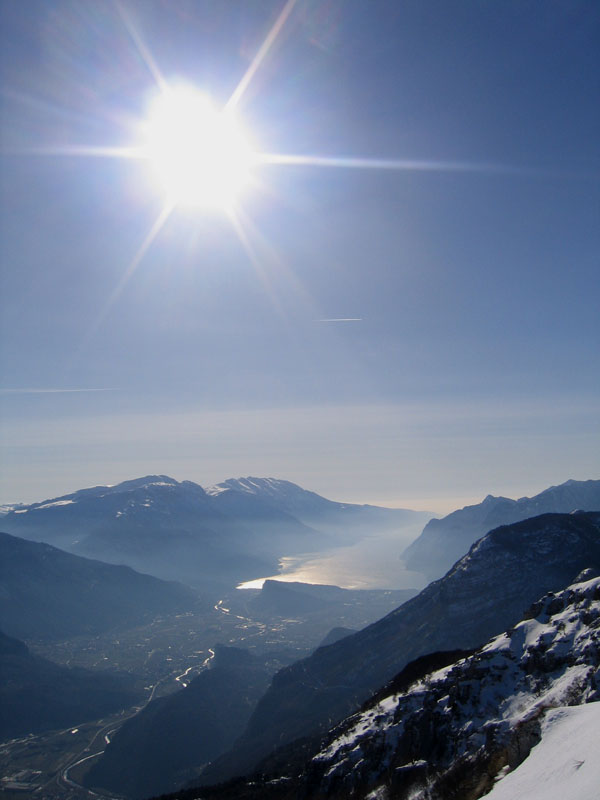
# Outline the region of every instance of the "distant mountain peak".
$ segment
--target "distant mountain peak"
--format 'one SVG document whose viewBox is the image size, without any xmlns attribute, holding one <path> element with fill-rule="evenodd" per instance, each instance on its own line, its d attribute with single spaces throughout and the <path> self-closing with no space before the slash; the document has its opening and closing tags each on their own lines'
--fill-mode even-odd
<svg viewBox="0 0 600 800">
<path fill-rule="evenodd" d="M 579 481 L 570 479 L 557 486 L 551 486 L 532 497 L 522 497 L 517 500 L 488 494 L 481 503 L 467 506 L 452 513 L 441 519 L 433 520 L 425 526 L 421 534 L 404 552 L 402 556 L 407 568 L 425 574 L 430 580 L 439 577 L 466 553 L 474 542 L 491 530 L 501 525 L 510 524 L 545 513 L 570 513 L 576 510 L 594 511 L 600 509 L 600 480 Z"/>
<path fill-rule="evenodd" d="M 315 494 L 304 489 L 295 483 L 282 479 L 270 477 L 266 477 L 246 476 L 248 477 L 230 478 L 220 483 L 208 488 L 206 492 L 217 492 L 229 489 L 250 494 L 275 493 L 289 492 Z"/>
</svg>

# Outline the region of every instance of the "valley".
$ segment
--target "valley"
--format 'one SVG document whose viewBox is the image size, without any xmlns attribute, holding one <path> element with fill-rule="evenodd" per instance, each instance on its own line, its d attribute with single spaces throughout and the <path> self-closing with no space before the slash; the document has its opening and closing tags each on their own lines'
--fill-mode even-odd
<svg viewBox="0 0 600 800">
<path fill-rule="evenodd" d="M 488 800 L 599 800 L 600 650 L 600 298 L 598 277 L 600 0 L 415 0 L 372 3 L 358 0 L 0 0 L 0 800 Z"/>
<path fill-rule="evenodd" d="M 337 504 L 276 479 L 248 479 L 208 490 L 163 476 L 150 476 L 113 487 L 97 487 L 60 499 L 18 508 L 3 519 L 16 534 L 0 534 L 2 595 L 0 599 L 0 659 L 4 741 L 0 746 L 0 793 L 7 800 L 122 798 L 140 800 L 200 784 L 209 797 L 237 797 L 241 775 L 257 774 L 258 796 L 251 778 L 240 796 L 259 797 L 267 783 L 278 798 L 280 776 L 291 774 L 300 784 L 319 775 L 306 760 L 336 723 L 342 725 L 372 697 L 385 697 L 386 685 L 406 687 L 433 669 L 445 668 L 521 620 L 525 609 L 546 593 L 569 586 L 585 568 L 600 572 L 599 515 L 574 509 L 600 503 L 600 481 L 568 482 L 519 505 L 547 513 L 514 522 L 514 501 L 490 498 L 441 520 L 436 528 L 450 530 L 422 572 L 437 570 L 441 545 L 457 549 L 456 518 L 486 519 L 491 504 L 498 523 L 507 508 L 508 521 L 478 539 L 444 576 L 420 590 L 406 587 L 400 553 L 420 528 L 412 512 Z M 244 542 L 242 560 L 235 566 L 234 546 L 256 530 L 259 549 L 271 538 L 279 554 L 291 543 L 310 543 L 310 550 L 279 558 L 284 574 L 237 586 L 231 578 L 252 563 L 251 541 Z M 77 550 L 76 529 L 92 525 L 105 544 L 119 544 L 113 557 L 130 561 L 128 565 L 95 561 L 42 541 L 53 537 Z M 170 527 L 178 523 L 173 560 L 159 571 L 162 577 L 137 572 L 135 566 L 152 552 L 156 564 L 170 551 Z M 201 548 L 208 547 L 210 557 L 191 584 L 185 580 Z M 329 575 L 361 586 L 395 584 L 396 588 L 345 588 L 326 582 Z M 294 580 L 306 576 L 323 582 Z"/>
<path fill-rule="evenodd" d="M 111 794 L 91 792 L 79 783 L 93 760 L 99 756 L 119 728 L 152 700 L 172 694 L 187 686 L 193 678 L 209 667 L 216 643 L 247 648 L 261 659 L 272 673 L 311 652 L 332 628 L 338 626 L 361 627 L 398 604 L 400 593 L 390 591 L 348 592 L 345 608 L 287 617 L 261 614 L 261 620 L 254 615 L 248 604 L 260 595 L 260 590 L 236 590 L 202 609 L 157 617 L 148 624 L 88 637 L 81 636 L 58 642 L 28 641 L 31 652 L 64 666 L 125 673 L 135 676 L 136 684 L 145 693 L 143 703 L 107 717 L 57 730 L 13 739 L 0 744 L 0 790 L 5 800 L 26 800 L 31 797 L 75 800 Z"/>
</svg>

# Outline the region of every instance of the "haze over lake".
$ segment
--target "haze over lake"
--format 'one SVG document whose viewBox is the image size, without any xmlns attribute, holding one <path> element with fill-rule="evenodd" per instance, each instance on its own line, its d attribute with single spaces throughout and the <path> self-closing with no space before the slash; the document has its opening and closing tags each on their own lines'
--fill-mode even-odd
<svg viewBox="0 0 600 800">
<path fill-rule="evenodd" d="M 375 533 L 351 545 L 330 549 L 318 554 L 309 553 L 299 556 L 286 557 L 280 560 L 280 573 L 256 580 L 241 584 L 239 588 L 260 588 L 265 578 L 270 578 L 285 581 L 297 581 L 309 583 L 334 584 L 343 588 L 362 589 L 422 589 L 427 581 L 421 573 L 410 571 L 405 568 L 400 556 L 403 551 L 421 532 L 424 524 L 418 523 L 404 527 L 396 533 Z"/>
</svg>

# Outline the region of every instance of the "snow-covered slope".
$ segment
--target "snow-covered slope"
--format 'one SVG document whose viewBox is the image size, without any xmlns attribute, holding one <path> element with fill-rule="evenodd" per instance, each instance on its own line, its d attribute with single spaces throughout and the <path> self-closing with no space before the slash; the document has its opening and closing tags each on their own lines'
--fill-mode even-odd
<svg viewBox="0 0 600 800">
<path fill-rule="evenodd" d="M 333 723 L 349 714 L 411 661 L 432 652 L 476 647 L 520 620 L 524 609 L 547 591 L 562 590 L 588 565 L 600 570 L 600 513 L 581 513 L 575 514 L 548 514 L 496 529 L 485 536 L 441 579 L 431 584 L 417 596 L 374 624 L 325 648 L 277 673 L 268 691 L 259 703 L 247 727 L 233 750 L 210 765 L 202 777 L 212 783 L 240 774 L 246 774 L 275 749 L 300 737 L 317 735 Z"/>
<path fill-rule="evenodd" d="M 462 788 L 462 797 L 480 797 L 501 769 L 517 767 L 540 736 L 544 713 L 550 708 L 581 704 L 600 699 L 600 578 L 573 585 L 559 594 L 550 594 L 530 610 L 531 617 L 495 639 L 471 656 L 418 680 L 407 691 L 382 698 L 335 729 L 325 747 L 313 759 L 311 769 L 320 775 L 320 790 L 327 796 L 365 796 L 378 787 L 393 790 L 409 783 L 415 787 L 427 785 L 427 790 L 413 798 L 443 797 L 451 785 Z M 581 797 L 571 790 L 566 796 Z M 514 799 L 519 794 L 503 794 Z"/>
<path fill-rule="evenodd" d="M 600 511 L 600 480 L 583 481 L 569 480 L 558 486 L 552 486 L 532 498 L 524 497 L 517 500 L 489 495 L 479 504 L 468 506 L 454 512 L 441 519 L 430 520 L 419 537 L 404 551 L 403 558 L 407 568 L 427 575 L 430 580 L 438 578 L 468 551 L 469 547 L 484 534 L 501 525 L 509 524 L 545 513 L 568 513 L 575 510 Z"/>
<path fill-rule="evenodd" d="M 600 578 L 582 579 L 561 592 L 547 594 L 530 608 L 521 622 L 465 656 L 439 653 L 414 661 L 357 712 L 329 731 L 307 757 L 302 755 L 303 741 L 274 756 L 251 778 L 200 791 L 203 800 L 229 800 L 233 797 L 251 800 L 349 800 L 477 800 L 492 789 L 491 800 L 565 800 L 596 800 L 598 788 L 597 741 L 600 701 Z M 571 707 L 585 705 L 575 713 Z"/>
<path fill-rule="evenodd" d="M 600 792 L 600 760 L 598 756 L 598 737 L 600 730 L 600 702 L 593 702 L 585 705 L 552 709 L 546 713 L 541 726 L 541 741 L 534 747 L 529 756 L 520 766 L 497 783 L 490 793 L 486 795 L 486 800 L 514 800 L 521 798 L 528 800 L 564 800 L 571 797 L 580 800 L 598 800 Z"/>
</svg>

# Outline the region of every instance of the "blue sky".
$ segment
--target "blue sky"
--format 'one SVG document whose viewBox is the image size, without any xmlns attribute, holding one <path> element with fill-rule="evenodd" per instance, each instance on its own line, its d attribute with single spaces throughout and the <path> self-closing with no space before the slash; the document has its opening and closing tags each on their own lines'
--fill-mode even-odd
<svg viewBox="0 0 600 800">
<path fill-rule="evenodd" d="M 403 162 L 407 169 L 264 165 L 256 171 L 256 186 L 239 201 L 244 242 L 225 213 L 174 209 L 133 272 L 127 270 L 165 203 L 144 161 L 68 155 L 69 149 L 85 146 L 125 147 L 157 89 L 147 53 L 168 82 L 186 81 L 224 104 L 231 96 L 283 7 L 283 2 L 238 3 L 185 0 L 131 2 L 33 1 L 1 3 L 1 346 L 2 502 L 36 499 L 156 471 L 206 484 L 247 473 L 283 477 L 337 499 L 447 510 L 487 494 L 527 495 L 569 478 L 599 477 L 599 295 L 599 5 L 594 2 L 429 1 L 298 0 L 242 97 L 238 109 L 259 150 L 270 153 Z M 357 322 L 320 322 L 331 318 L 358 318 Z"/>
</svg>

